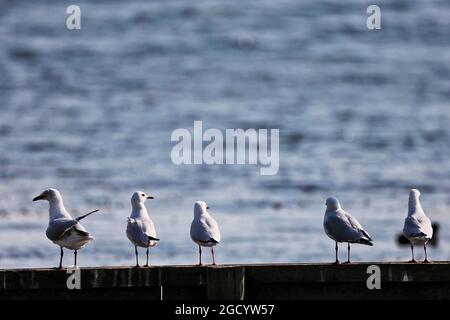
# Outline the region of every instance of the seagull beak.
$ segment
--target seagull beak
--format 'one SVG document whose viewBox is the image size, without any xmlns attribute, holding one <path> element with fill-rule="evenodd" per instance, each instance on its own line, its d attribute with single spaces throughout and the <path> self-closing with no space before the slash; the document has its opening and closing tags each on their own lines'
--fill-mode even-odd
<svg viewBox="0 0 450 320">
<path fill-rule="evenodd" d="M 46 197 L 42 194 L 34 198 L 33 199 L 32 201 L 35 202 L 33 201 L 44 200 L 45 198 Z"/>
<path fill-rule="evenodd" d="M 155 199 L 154 196 L 147 196 L 147 199 Z"/>
</svg>

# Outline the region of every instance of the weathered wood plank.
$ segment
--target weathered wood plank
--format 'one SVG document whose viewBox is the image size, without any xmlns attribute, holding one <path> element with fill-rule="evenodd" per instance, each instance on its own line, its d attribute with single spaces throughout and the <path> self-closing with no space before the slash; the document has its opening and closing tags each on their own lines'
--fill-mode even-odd
<svg viewBox="0 0 450 320">
<path fill-rule="evenodd" d="M 244 267 L 223 267 L 221 268 L 211 267 L 207 269 L 207 296 L 208 300 L 244 300 L 244 293 L 245 271 Z"/>
<path fill-rule="evenodd" d="M 0 270 L 0 299 L 166 299 L 215 300 L 228 299 L 232 300 L 245 299 L 349 299 L 357 298 L 372 299 L 392 299 L 403 298 L 426 299 L 450 299 L 450 263 L 444 262 L 425 264 L 385 263 L 356 263 L 348 265 L 314 264 L 229 265 L 211 266 L 156 266 L 148 268 L 116 267 L 81 268 L 81 290 L 68 290 L 67 281 L 71 275 L 66 270 L 46 269 L 28 269 Z M 369 276 L 366 269 L 373 264 L 380 268 L 381 290 L 369 290 L 366 283 Z"/>
</svg>

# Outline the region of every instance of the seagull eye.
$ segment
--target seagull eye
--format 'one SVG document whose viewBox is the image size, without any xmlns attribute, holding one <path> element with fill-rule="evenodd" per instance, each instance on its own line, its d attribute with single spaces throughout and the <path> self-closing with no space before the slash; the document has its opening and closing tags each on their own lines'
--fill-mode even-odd
<svg viewBox="0 0 450 320">
<path fill-rule="evenodd" d="M 142 194 L 142 196 L 145 196 L 145 194 Z"/>
</svg>

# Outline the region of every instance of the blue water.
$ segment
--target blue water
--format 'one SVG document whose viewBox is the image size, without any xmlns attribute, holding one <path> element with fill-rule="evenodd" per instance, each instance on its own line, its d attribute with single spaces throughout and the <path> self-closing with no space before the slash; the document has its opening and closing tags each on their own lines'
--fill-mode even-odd
<svg viewBox="0 0 450 320">
<path fill-rule="evenodd" d="M 223 241 L 217 249 L 218 263 L 307 262 L 333 261 L 334 243 L 324 235 L 322 227 L 325 200 L 330 194 L 339 197 L 344 208 L 356 216 L 375 240 L 375 247 L 353 246 L 354 261 L 409 259 L 409 249 L 394 244 L 407 211 L 408 190 L 413 187 L 422 190 L 423 207 L 432 220 L 441 223 L 440 244 L 429 251 L 431 259 L 450 259 L 450 1 L 397 0 L 376 2 L 382 9 L 382 30 L 370 31 L 366 26 L 368 0 L 250 1 L 76 1 L 82 12 L 82 30 L 70 31 L 65 28 L 66 7 L 74 1 L 5 1 L 0 1 L 0 268 L 54 266 L 58 261 L 59 249 L 44 236 L 48 221 L 46 203 L 31 203 L 31 199 L 50 186 L 61 190 L 68 208 L 75 216 L 99 207 L 102 212 L 85 220 L 84 226 L 97 238 L 78 255 L 81 266 L 134 264 L 134 250 L 125 236 L 126 217 L 130 214 L 130 196 L 138 188 L 158 198 L 147 204 L 162 243 L 151 252 L 152 264 L 195 264 L 197 249 L 188 236 L 194 200 L 207 200 L 221 227 Z M 192 129 L 194 120 L 202 120 L 205 128 L 280 128 L 280 170 L 276 176 L 260 176 L 258 166 L 175 166 L 170 159 L 172 131 L 178 128 Z M 65 264 L 73 262 L 69 254 Z"/>
</svg>

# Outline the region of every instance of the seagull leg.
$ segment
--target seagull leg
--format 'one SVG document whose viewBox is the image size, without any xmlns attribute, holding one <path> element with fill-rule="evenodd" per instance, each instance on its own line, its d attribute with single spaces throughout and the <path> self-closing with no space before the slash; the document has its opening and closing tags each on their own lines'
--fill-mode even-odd
<svg viewBox="0 0 450 320">
<path fill-rule="evenodd" d="M 338 255 L 338 244 L 336 240 L 335 245 L 336 260 L 334 263 L 335 264 L 339 264 Z"/>
<path fill-rule="evenodd" d="M 197 265 L 202 266 L 202 258 L 201 260 L 202 256 L 202 252 L 200 244 L 199 247 L 199 264 Z"/>
<path fill-rule="evenodd" d="M 412 260 L 409 261 L 409 263 L 416 263 L 416 261 L 414 257 L 414 246 L 412 242 L 411 244 L 412 259 Z"/>
<path fill-rule="evenodd" d="M 75 250 L 74 253 L 74 266 L 77 266 L 77 250 Z"/>
<path fill-rule="evenodd" d="M 147 246 L 146 255 L 146 263 L 145 267 L 149 267 L 148 260 L 149 262 L 149 249 Z"/>
<path fill-rule="evenodd" d="M 211 247 L 212 257 L 212 261 L 213 259 L 212 265 L 216 265 L 215 261 L 214 246 Z"/>
<path fill-rule="evenodd" d="M 56 268 L 58 269 L 62 269 L 62 263 L 64 252 L 63 253 L 63 249 L 64 248 L 60 247 L 60 262 L 58 267 Z"/>
<path fill-rule="evenodd" d="M 135 250 L 136 262 L 136 266 L 134 267 L 139 268 L 138 255 L 137 245 L 136 247 L 135 245 Z"/>
<path fill-rule="evenodd" d="M 427 258 L 427 252 L 426 243 L 424 243 L 424 248 L 425 258 L 423 262 L 424 263 L 429 263 L 429 260 Z"/>
<path fill-rule="evenodd" d="M 348 241 L 348 260 L 344 263 L 350 264 L 351 263 L 350 258 L 350 244 Z"/>
</svg>

